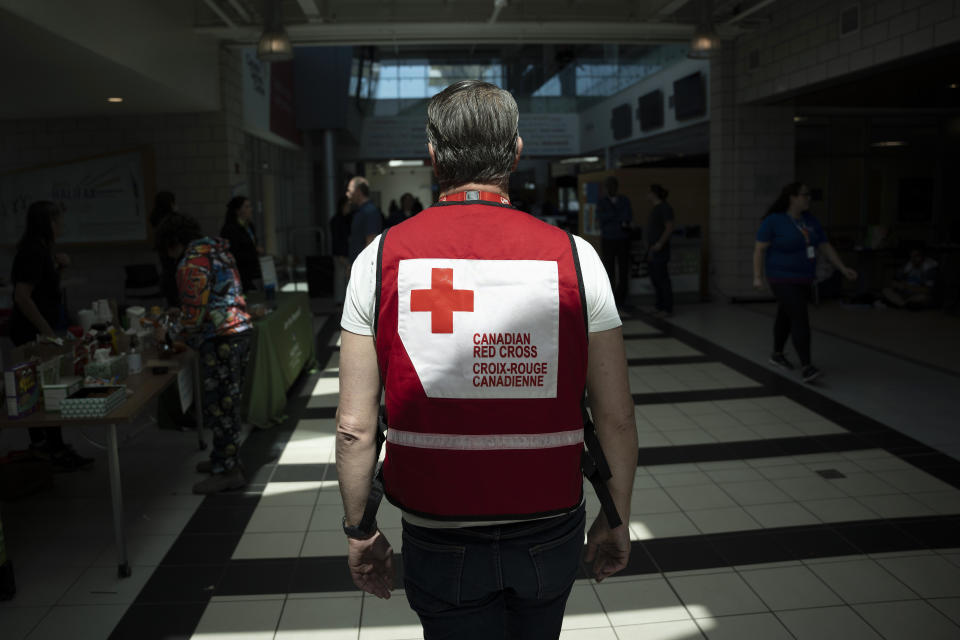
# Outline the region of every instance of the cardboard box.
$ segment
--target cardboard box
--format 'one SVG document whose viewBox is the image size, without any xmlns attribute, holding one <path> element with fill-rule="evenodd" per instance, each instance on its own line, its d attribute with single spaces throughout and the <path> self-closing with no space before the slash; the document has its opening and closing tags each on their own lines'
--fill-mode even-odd
<svg viewBox="0 0 960 640">
<path fill-rule="evenodd" d="M 121 386 L 93 386 L 81 388 L 60 402 L 60 411 L 64 418 L 89 418 L 102 417 L 110 413 L 124 402 L 126 398 L 125 388 Z"/>
<path fill-rule="evenodd" d="M 18 418 L 30 415 L 38 409 L 40 398 L 40 386 L 37 376 L 37 366 L 35 362 L 27 361 L 14 366 L 4 372 L 5 391 L 7 408 L 7 412 L 10 417 Z"/>
<path fill-rule="evenodd" d="M 42 385 L 44 406 L 45 410 L 50 411 L 59 411 L 62 400 L 79 390 L 83 384 L 83 380 L 80 376 L 61 377 L 59 383 Z"/>
</svg>

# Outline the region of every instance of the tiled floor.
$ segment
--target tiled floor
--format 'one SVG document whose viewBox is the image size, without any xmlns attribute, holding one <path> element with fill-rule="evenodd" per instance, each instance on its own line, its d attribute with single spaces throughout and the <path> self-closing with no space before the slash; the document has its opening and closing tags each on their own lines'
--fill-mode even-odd
<svg viewBox="0 0 960 640">
<path fill-rule="evenodd" d="M 839 377 L 813 392 L 762 366 L 766 353 L 751 322 L 731 322 L 728 308 L 706 306 L 680 312 L 672 324 L 629 319 L 624 326 L 641 448 L 629 526 L 634 547 L 628 569 L 601 584 L 578 579 L 568 603 L 561 638 L 572 640 L 632 639 L 933 639 L 960 638 L 960 464 L 884 426 L 927 442 L 934 432 L 921 412 L 913 431 L 895 413 L 889 422 L 883 408 L 888 402 Z M 323 366 L 290 394 L 288 424 L 249 435 L 243 453 L 254 478 L 245 491 L 202 500 L 189 494 L 195 462 L 203 457 L 189 433 L 158 431 L 150 424 L 123 446 L 121 456 L 133 577 L 116 578 L 103 460 L 91 472 L 60 476 L 52 492 L 3 507 L 4 522 L 20 588 L 16 600 L 0 604 L 2 638 L 193 638 L 207 640 L 334 638 L 400 640 L 423 637 L 400 588 L 385 602 L 355 591 L 344 569 L 341 509 L 334 462 L 333 413 L 338 398 L 338 336 L 329 326 L 318 334 Z M 873 362 L 860 346 L 831 342 L 831 357 L 856 360 L 873 379 L 889 355 Z M 389 539 L 400 548 L 400 513 L 385 501 L 377 518 Z M 909 363 L 889 372 L 910 399 Z M 924 413 L 950 409 L 948 395 L 929 398 Z M 926 381 L 949 386 L 946 373 L 923 371 Z M 585 486 L 588 512 L 598 512 L 596 496 Z M 6 432 L 0 445 L 14 444 Z"/>
</svg>

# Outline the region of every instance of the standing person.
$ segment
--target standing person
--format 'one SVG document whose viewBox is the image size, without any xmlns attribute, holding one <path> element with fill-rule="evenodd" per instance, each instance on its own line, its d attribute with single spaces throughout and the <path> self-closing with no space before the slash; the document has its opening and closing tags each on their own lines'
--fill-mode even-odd
<svg viewBox="0 0 960 640">
<path fill-rule="evenodd" d="M 603 263 L 613 287 L 616 304 L 623 317 L 627 317 L 625 304 L 628 293 L 630 261 L 630 227 L 633 215 L 630 201 L 626 196 L 618 195 L 618 179 L 613 176 L 608 176 L 605 181 L 606 196 L 601 198 L 597 206 L 597 215 L 601 230 L 601 243 Z"/>
<path fill-rule="evenodd" d="M 415 200 L 413 195 L 409 193 L 405 193 L 401 196 L 399 207 L 391 212 L 385 224 L 385 229 L 394 226 L 408 219 L 423 209 L 417 209 Z"/>
<path fill-rule="evenodd" d="M 250 347 L 252 323 L 247 311 L 234 258 L 221 238 L 203 237 L 198 222 L 189 216 L 171 214 L 161 224 L 156 233 L 157 247 L 178 262 L 177 280 L 181 302 L 180 320 L 189 344 L 198 351 L 203 388 L 201 400 L 205 425 L 213 430 L 214 438 L 209 462 L 201 462 L 197 469 L 213 475 L 193 486 L 193 493 L 206 494 L 243 487 L 246 483 L 238 455 L 241 431 L 239 412 Z M 158 330 L 157 340 L 165 339 L 165 331 Z"/>
<path fill-rule="evenodd" d="M 66 253 L 55 253 L 55 241 L 62 231 L 63 213 L 58 205 L 49 201 L 36 201 L 29 205 L 24 233 L 18 243 L 12 267 L 11 280 L 14 287 L 12 312 L 10 322 L 10 337 L 16 347 L 43 337 L 55 337 L 54 328 L 59 323 L 61 304 L 60 272 L 71 263 Z M 63 442 L 61 427 L 35 427 L 29 429 L 30 447 L 37 456 L 50 459 L 56 471 L 71 471 L 92 465 L 94 459 L 81 456 L 70 446 Z"/>
<path fill-rule="evenodd" d="M 370 244 L 383 227 L 384 218 L 380 210 L 370 199 L 370 190 L 369 185 L 365 178 L 358 176 L 349 181 L 346 195 L 351 204 L 355 207 L 349 238 L 349 259 L 351 264 L 365 247 Z"/>
<path fill-rule="evenodd" d="M 340 305 L 344 300 L 346 285 L 350 270 L 349 249 L 349 238 L 353 215 L 351 204 L 346 196 L 341 196 L 337 206 L 336 214 L 330 221 L 331 240 L 335 271 L 335 301 Z"/>
<path fill-rule="evenodd" d="M 337 411 L 337 465 L 345 513 L 349 569 L 358 588 L 387 599 L 393 586 L 392 549 L 366 507 L 377 457 L 377 418 L 383 380 L 388 426 L 383 480 L 386 497 L 403 511 L 403 558 L 405 595 L 424 626 L 424 638 L 557 638 L 582 551 L 585 522 L 580 465 L 584 436 L 581 402 L 586 387 L 600 442 L 609 455 L 611 503 L 627 523 L 638 448 L 620 322 L 600 259 L 588 243 L 511 207 L 506 188 L 522 148 L 513 96 L 491 84 L 472 80 L 454 83 L 429 101 L 427 120 L 428 148 L 441 191 L 439 203 L 381 235 L 355 262 L 342 321 L 340 404 Z M 589 530 L 586 557 L 598 582 L 626 567 L 630 549 L 628 527 L 599 515 Z"/>
<path fill-rule="evenodd" d="M 674 229 L 674 213 L 672 207 L 666 202 L 669 192 L 661 184 L 651 184 L 648 196 L 654 206 L 647 221 L 646 234 L 649 249 L 647 257 L 649 274 L 655 293 L 655 309 L 654 314 L 660 317 L 671 317 L 673 312 L 673 297 L 672 284 L 668 271 L 668 265 L 671 253 L 670 239 Z"/>
<path fill-rule="evenodd" d="M 847 279 L 852 280 L 858 276 L 855 270 L 846 267 L 828 240 L 818 220 L 808 211 L 811 195 L 809 187 L 801 182 L 793 182 L 783 188 L 780 195 L 769 208 L 758 231 L 753 260 L 753 284 L 756 289 L 764 288 L 764 275 L 778 303 L 774 330 L 773 351 L 770 357 L 770 362 L 787 370 L 793 370 L 794 366 L 783 351 L 788 336 L 792 337 L 793 344 L 800 361 L 803 382 L 812 382 L 823 373 L 811 363 L 811 334 L 807 307 L 812 285 L 816 274 L 817 250 L 821 251 Z"/>
<path fill-rule="evenodd" d="M 169 307 L 179 305 L 178 293 L 176 283 L 176 263 L 163 252 L 158 252 L 161 269 L 160 279 L 161 291 Z M 154 231 L 166 216 L 177 211 L 177 206 L 174 193 L 168 191 L 159 191 L 155 197 L 155 204 L 150 216 L 151 227 Z"/>
<path fill-rule="evenodd" d="M 220 233 L 221 237 L 229 241 L 229 251 L 233 254 L 240 277 L 244 292 L 255 289 L 255 281 L 262 279 L 259 257 L 265 253 L 262 247 L 258 245 L 253 219 L 253 208 L 249 199 L 241 194 L 232 198 L 227 205 L 225 220 Z"/>
</svg>

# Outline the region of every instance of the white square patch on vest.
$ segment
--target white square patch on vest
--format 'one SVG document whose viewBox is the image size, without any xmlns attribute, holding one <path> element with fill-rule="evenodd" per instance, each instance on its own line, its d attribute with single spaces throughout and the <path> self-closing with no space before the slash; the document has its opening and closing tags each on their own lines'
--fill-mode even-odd
<svg viewBox="0 0 960 640">
<path fill-rule="evenodd" d="M 398 262 L 398 333 L 428 398 L 556 398 L 559 331 L 559 283 L 558 264 L 554 261 L 520 260 L 408 259 Z"/>
</svg>

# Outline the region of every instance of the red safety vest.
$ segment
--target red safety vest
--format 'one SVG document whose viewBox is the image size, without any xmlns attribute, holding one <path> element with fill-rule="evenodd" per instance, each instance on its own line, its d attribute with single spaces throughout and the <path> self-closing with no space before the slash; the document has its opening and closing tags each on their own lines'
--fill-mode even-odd
<svg viewBox="0 0 960 640">
<path fill-rule="evenodd" d="M 526 519 L 569 512 L 582 502 L 581 453 L 583 449 L 582 401 L 587 369 L 587 325 L 579 264 L 572 236 L 508 206 L 486 203 L 440 203 L 384 233 L 378 253 L 378 295 L 375 334 L 377 355 L 385 392 L 388 426 L 383 474 L 385 493 L 391 502 L 407 512 L 435 519 L 464 520 Z"/>
</svg>

